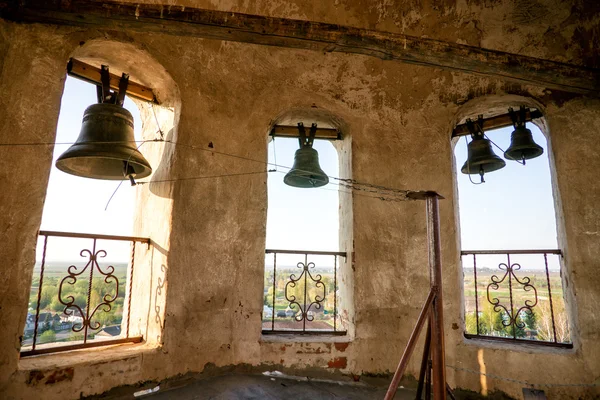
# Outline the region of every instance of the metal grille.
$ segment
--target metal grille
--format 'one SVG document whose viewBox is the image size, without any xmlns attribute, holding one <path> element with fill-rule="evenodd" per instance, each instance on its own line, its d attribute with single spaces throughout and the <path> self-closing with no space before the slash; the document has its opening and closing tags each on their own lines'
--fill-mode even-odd
<svg viewBox="0 0 600 400">
<path fill-rule="evenodd" d="M 560 250 L 496 250 L 462 251 L 465 299 L 465 338 L 482 338 L 500 341 L 518 341 L 552 346 L 572 348 L 569 327 L 563 293 L 560 264 L 562 254 Z"/>
<path fill-rule="evenodd" d="M 35 268 L 30 297 L 30 304 L 22 341 L 21 357 L 48 353 L 129 342 L 142 342 L 142 336 L 130 336 L 130 316 L 136 243 L 141 242 L 150 245 L 150 239 L 146 238 L 44 231 L 40 231 L 41 261 Z M 107 246 L 106 240 L 130 245 L 129 260 L 109 263 L 102 260 L 110 254 L 102 247 Z M 49 262 L 48 252 L 50 252 L 58 259 Z M 64 258 L 78 255 L 79 260 Z M 120 245 L 111 244 L 113 248 Z"/>
<path fill-rule="evenodd" d="M 345 331 L 341 325 L 338 307 L 338 273 L 339 257 L 347 257 L 345 252 L 300 251 L 290 250 L 276 250 L 266 249 L 265 283 L 262 332 L 266 334 L 276 333 L 329 334 L 345 335 Z"/>
</svg>

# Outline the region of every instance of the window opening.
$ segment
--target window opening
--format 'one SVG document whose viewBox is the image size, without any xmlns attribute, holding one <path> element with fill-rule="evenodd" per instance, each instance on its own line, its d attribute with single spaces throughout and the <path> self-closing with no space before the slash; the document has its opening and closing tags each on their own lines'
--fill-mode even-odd
<svg viewBox="0 0 600 400">
<path fill-rule="evenodd" d="M 545 137 L 535 124 L 529 123 L 526 127 L 532 131 L 533 139 L 543 150 L 543 155 L 533 159 L 527 159 L 525 164 L 507 160 L 506 167 L 499 171 L 486 174 L 485 184 L 472 185 L 469 176 L 460 172 L 461 167 L 467 158 L 467 147 L 462 139 L 457 142 L 454 150 L 456 162 L 464 287 L 465 333 L 466 338 L 483 337 L 496 340 L 523 341 L 567 347 L 572 347 L 561 276 L 561 253 L 557 242 L 555 205 L 553 199 L 547 143 Z M 486 137 L 503 149 L 508 149 L 511 143 L 512 126 L 484 132 Z"/>
<path fill-rule="evenodd" d="M 346 254 L 339 251 L 339 209 L 340 205 L 338 187 L 331 182 L 321 187 L 302 188 L 285 185 L 284 179 L 299 148 L 298 129 L 296 127 L 296 137 L 274 137 L 269 144 L 269 163 L 276 164 L 275 160 L 289 168 L 278 167 L 277 172 L 268 175 L 268 206 L 265 269 L 264 280 L 263 333 L 309 333 L 346 334 L 339 320 L 338 310 L 339 268 Z M 339 176 L 338 152 L 330 140 L 315 139 L 312 146 L 318 153 L 320 167 L 328 176 Z"/>
<path fill-rule="evenodd" d="M 105 210 L 106 202 L 115 190 L 118 182 L 83 178 L 65 173 L 55 167 L 56 160 L 77 140 L 81 128 L 84 109 L 98 101 L 94 85 L 67 77 L 63 94 L 51 169 L 44 206 L 25 326 L 21 347 L 22 356 L 123 342 L 140 342 L 142 337 L 130 336 L 129 327 L 130 293 L 135 264 L 134 260 L 136 246 L 147 246 L 150 239 L 132 237 L 135 191 L 128 185 L 123 185 L 116 193 L 109 208 Z M 124 107 L 133 115 L 136 140 L 141 138 L 141 122 L 138 107 L 125 96 Z"/>
</svg>

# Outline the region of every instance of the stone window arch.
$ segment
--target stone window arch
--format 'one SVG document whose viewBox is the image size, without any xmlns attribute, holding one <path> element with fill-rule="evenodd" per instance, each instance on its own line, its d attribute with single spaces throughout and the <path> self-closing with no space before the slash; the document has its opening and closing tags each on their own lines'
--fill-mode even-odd
<svg viewBox="0 0 600 400">
<path fill-rule="evenodd" d="M 552 149 L 546 122 L 543 117 L 543 107 L 528 99 L 515 96 L 480 99 L 465 106 L 460 115 L 458 124 L 453 133 L 455 192 L 458 198 L 456 211 L 460 234 L 459 239 L 463 272 L 464 326 L 466 338 L 510 342 L 537 343 L 561 347 L 572 347 L 571 330 L 568 316 L 569 296 L 565 296 L 561 235 L 561 214 L 559 194 L 555 183 Z M 501 159 L 505 158 L 503 151 L 511 144 L 511 134 L 514 129 L 508 117 L 508 109 L 512 108 L 518 115 L 521 106 L 526 107 L 534 118 L 525 124 L 532 132 L 534 141 L 543 148 L 544 154 L 523 164 L 506 158 L 506 168 L 485 174 L 485 183 L 481 183 L 478 176 L 461 173 L 468 157 L 466 139 L 473 135 L 463 132 L 467 119 L 482 126 L 486 138 L 490 139 L 493 150 Z"/>
<path fill-rule="evenodd" d="M 313 108 L 299 109 L 285 111 L 273 120 L 269 129 L 269 169 L 278 169 L 268 175 L 267 249 L 264 281 L 262 334 L 283 333 L 335 334 L 342 335 L 349 331 L 352 308 L 350 262 L 352 243 L 352 195 L 340 189 L 338 177 L 351 178 L 351 141 L 347 126 L 342 120 L 325 110 Z M 319 152 L 320 165 L 329 178 L 329 185 L 318 188 L 291 188 L 283 184 L 284 176 L 294 164 L 294 153 L 299 147 L 297 127 L 299 123 L 303 124 L 307 135 L 313 123 L 318 128 L 313 147 Z M 293 202 L 295 198 L 299 203 L 292 207 L 298 212 L 281 211 L 282 203 Z M 328 206 L 313 203 L 311 198 L 316 198 L 320 192 L 323 198 L 329 198 Z M 324 235 L 338 237 L 331 241 L 323 240 Z M 306 286 L 306 304 L 302 297 Z M 308 240 L 302 240 L 305 235 L 313 236 Z"/>
<path fill-rule="evenodd" d="M 146 52 L 130 44 L 104 40 L 91 40 L 77 48 L 69 57 L 94 68 L 107 64 L 112 75 L 129 74 L 129 80 L 150 88 L 154 95 L 154 103 L 131 98 L 139 110 L 141 126 L 139 148 L 153 168 L 153 174 L 127 190 L 134 191 L 135 203 L 132 215 L 133 231 L 126 233 L 129 242 L 114 231 L 109 236 L 97 236 L 93 226 L 82 225 L 84 232 L 41 232 L 40 263 L 34 268 L 32 293 L 36 292 L 33 314 L 26 319 L 24 333 L 33 330 L 38 347 L 22 342 L 21 356 L 101 345 L 105 341 L 144 341 L 151 345 L 161 345 L 165 304 L 172 202 L 171 166 L 175 150 L 171 142 L 176 142 L 178 113 L 180 108 L 178 87 L 163 67 Z M 50 342 L 66 340 L 64 344 L 46 346 L 38 340 L 42 330 L 47 331 L 49 327 L 44 325 L 48 316 L 58 320 L 52 323 L 53 328 L 58 324 L 60 328 Z M 49 295 L 43 285 L 44 277 L 47 284 L 55 279 L 58 289 L 54 301 L 56 310 L 44 310 L 40 299 Z M 132 245 L 127 251 L 130 259 L 122 265 L 110 259 L 109 248 L 117 252 L 120 245 L 112 245 L 108 242 Z M 82 260 L 61 259 L 60 252 L 69 253 L 66 246 L 78 246 Z M 107 325 L 101 316 L 117 309 L 121 317 Z M 77 284 L 89 285 L 87 300 L 75 293 Z M 51 263 L 49 257 L 52 251 L 60 260 Z M 95 94 L 95 87 L 89 84 L 89 91 Z M 45 272 L 39 267 L 43 259 Z M 116 308 L 118 302 L 122 303 L 121 309 Z M 81 116 L 73 116 L 79 123 Z M 110 207 L 120 207 L 114 203 Z M 55 152 L 65 151 L 57 148 Z M 63 90 L 57 85 L 56 90 Z"/>
</svg>

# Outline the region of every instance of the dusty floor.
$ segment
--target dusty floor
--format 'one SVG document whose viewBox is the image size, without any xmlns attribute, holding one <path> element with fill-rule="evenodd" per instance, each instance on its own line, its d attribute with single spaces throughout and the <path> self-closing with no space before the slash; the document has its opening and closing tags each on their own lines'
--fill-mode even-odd
<svg viewBox="0 0 600 400">
<path fill-rule="evenodd" d="M 370 386 L 360 383 L 343 383 L 316 381 L 299 378 L 303 380 L 288 378 L 278 378 L 256 375 L 229 375 L 209 379 L 201 380 L 182 387 L 146 395 L 137 398 L 153 400 L 168 399 L 188 400 L 195 399 L 235 400 L 240 399 L 270 399 L 303 400 L 348 399 L 352 400 L 375 399 L 383 399 L 387 388 Z M 403 389 L 399 389 L 396 400 L 414 399 L 414 391 Z"/>
</svg>

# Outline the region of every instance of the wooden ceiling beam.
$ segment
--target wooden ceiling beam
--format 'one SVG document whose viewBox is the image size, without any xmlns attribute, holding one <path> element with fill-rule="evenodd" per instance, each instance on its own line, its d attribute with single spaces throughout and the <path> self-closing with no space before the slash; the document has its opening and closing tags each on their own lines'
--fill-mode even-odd
<svg viewBox="0 0 600 400">
<path fill-rule="evenodd" d="M 270 135 L 274 137 L 287 137 L 298 138 L 300 134 L 297 126 L 283 125 L 276 125 L 271 129 Z M 317 127 L 315 135 L 315 139 L 336 140 L 341 140 L 341 134 L 339 130 L 334 128 L 323 128 Z M 307 132 L 310 128 L 310 126 L 305 126 Z"/>
<path fill-rule="evenodd" d="M 0 17 L 18 22 L 77 26 L 108 30 L 151 32 L 211 39 L 329 52 L 360 54 L 400 62 L 486 76 L 568 92 L 597 96 L 600 90 L 600 70 L 464 45 L 405 35 L 316 22 L 244 14 L 170 5 L 125 3 L 116 1 L 82 0 L 0 0 Z"/>
<path fill-rule="evenodd" d="M 482 130 L 487 131 L 501 128 L 509 126 L 513 126 L 511 115 L 507 113 L 483 119 L 482 122 Z M 455 126 L 451 137 L 458 137 L 463 136 L 470 135 L 470 132 L 466 123 Z M 541 118 L 544 115 L 538 110 L 528 110 L 526 113 L 525 122 L 529 122 L 535 119 Z M 478 121 L 476 117 L 470 119 L 474 121 Z"/>
<path fill-rule="evenodd" d="M 101 85 L 101 69 L 72 58 L 67 65 L 67 71 L 68 75 L 96 85 Z M 126 94 L 132 97 L 145 101 L 157 103 L 155 96 L 151 88 L 146 87 L 134 81 L 129 80 L 127 87 Z M 120 79 L 121 77 L 111 73 L 110 76 L 110 88 L 118 92 Z"/>
</svg>

